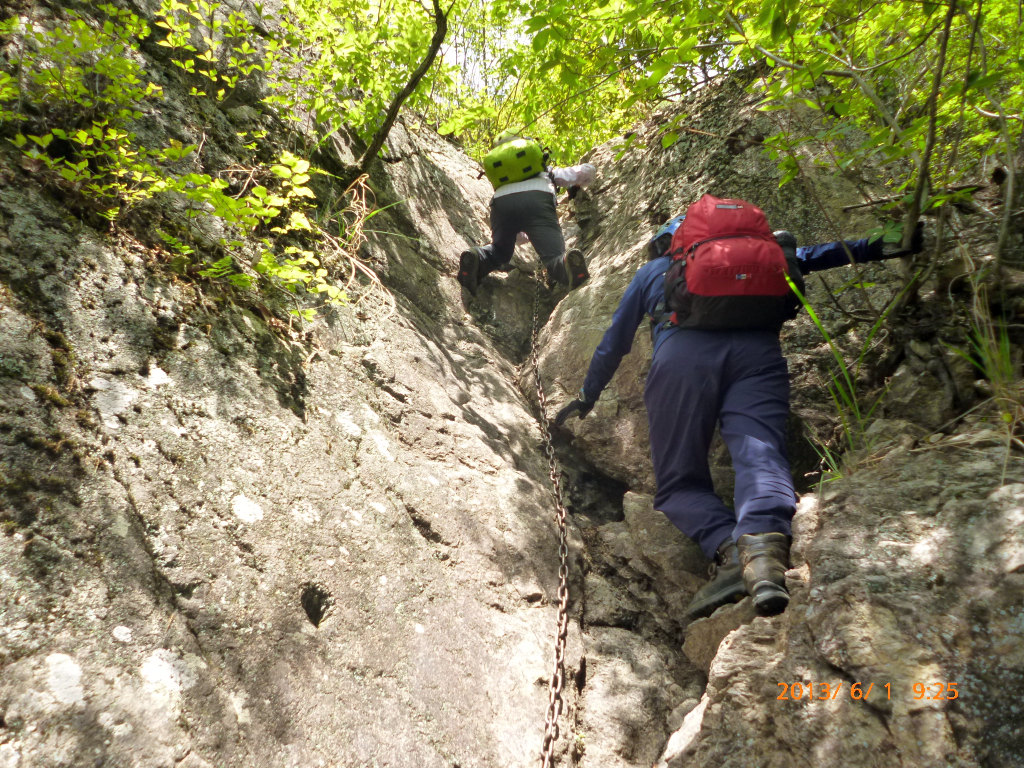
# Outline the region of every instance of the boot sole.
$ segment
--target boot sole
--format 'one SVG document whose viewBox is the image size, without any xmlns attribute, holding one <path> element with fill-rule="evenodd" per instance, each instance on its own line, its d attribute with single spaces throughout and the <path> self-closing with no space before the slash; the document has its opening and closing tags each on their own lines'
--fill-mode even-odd
<svg viewBox="0 0 1024 768">
<path fill-rule="evenodd" d="M 589 279 L 589 274 L 583 254 L 579 251 L 574 249 L 566 255 L 565 265 L 567 270 L 570 282 L 570 288 L 574 288 Z"/>
<path fill-rule="evenodd" d="M 468 290 L 471 294 L 475 295 L 477 287 L 477 278 L 479 266 L 479 257 L 474 251 L 466 251 L 461 254 L 460 259 L 459 272 L 457 278 L 459 283 Z"/>
<path fill-rule="evenodd" d="M 766 616 L 772 616 L 780 614 L 787 608 L 790 598 L 788 591 L 783 587 L 772 582 L 762 582 L 754 586 L 751 592 L 754 606 L 759 615 Z"/>
<path fill-rule="evenodd" d="M 688 608 L 686 614 L 690 619 L 706 618 L 710 616 L 719 608 L 731 604 L 735 604 L 747 596 L 747 590 L 741 581 L 738 585 L 729 585 L 710 596 L 697 606 Z"/>
</svg>

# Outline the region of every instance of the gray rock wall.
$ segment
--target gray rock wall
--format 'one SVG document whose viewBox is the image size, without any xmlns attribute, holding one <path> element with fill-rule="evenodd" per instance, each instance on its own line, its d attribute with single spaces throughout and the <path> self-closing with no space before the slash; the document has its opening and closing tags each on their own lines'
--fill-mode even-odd
<svg viewBox="0 0 1024 768">
<path fill-rule="evenodd" d="M 0 511 L 0 764 L 7 766 L 450 766 L 534 764 L 539 749 L 553 634 L 557 560 L 551 500 L 538 429 L 515 385 L 512 368 L 466 314 L 453 274 L 459 250 L 487 228 L 481 217 L 489 195 L 473 164 L 440 139 L 398 128 L 389 152 L 416 148 L 375 178 L 376 187 L 406 201 L 383 227 L 405 236 L 375 236 L 370 247 L 399 302 L 395 313 L 344 309 L 308 334 L 291 332 L 257 303 L 181 279 L 165 267 L 166 256 L 123 233 L 107 236 L 81 224 L 5 158 L 0 180 Z M 579 535 L 572 534 L 573 572 L 579 574 Z M 581 649 L 575 632 L 569 666 L 577 667 Z"/>
<path fill-rule="evenodd" d="M 453 280 L 459 251 L 487 239 L 488 188 L 476 165 L 409 116 L 398 123 L 371 181 L 384 211 L 363 254 L 396 297 L 396 309 L 348 307 L 302 328 L 254 298 L 180 277 L 150 231 L 182 214 L 170 204 L 146 208 L 124 230 L 103 233 L 87 225 L 19 164 L 13 149 L 0 156 L 0 768 L 271 766 L 525 766 L 537 763 L 552 651 L 557 560 L 553 513 L 528 364 L 535 271 L 527 251 L 508 275 L 490 275 L 472 300 Z M 687 626 L 683 608 L 707 575 L 702 555 L 653 508 L 642 385 L 650 349 L 643 327 L 632 352 L 592 415 L 557 437 L 570 501 L 571 610 L 560 764 L 590 767 L 833 765 L 840 754 L 854 765 L 1014 766 L 1022 748 L 1016 704 L 1022 692 L 1021 467 L 980 428 L 917 442 L 966 399 L 972 377 L 938 344 L 909 344 L 886 414 L 918 422 L 879 421 L 871 467 L 801 505 L 790 581 L 795 601 L 781 618 L 751 620 L 744 608 Z M 778 187 L 775 169 L 752 143 L 773 130 L 740 89 L 729 84 L 701 92 L 687 108 L 693 133 L 663 151 L 656 137 L 664 112 L 637 129 L 650 147 L 614 160 L 611 146 L 594 150 L 600 183 L 576 201 L 567 229 L 589 256 L 592 280 L 573 294 L 541 293 L 541 370 L 553 409 L 578 389 L 587 363 L 653 229 L 704 191 L 751 198 L 804 242 L 864 233 L 871 222 L 837 213 L 842 202 L 859 202 L 849 181 L 813 176 L 821 206 L 803 186 Z M 238 149 L 233 130 L 275 126 L 244 105 L 197 115 L 156 60 L 148 62 L 171 96 L 139 129 L 152 141 L 212 134 L 201 167 L 222 168 Z M 795 426 L 832 430 L 818 333 L 804 320 L 784 334 L 795 382 Z M 876 683 L 866 699 L 779 700 L 779 682 Z M 958 699 L 913 700 L 913 682 L 958 684 Z M 826 307 L 821 313 L 844 345 L 857 329 Z M 340 141 L 321 162 L 350 163 L 352 149 Z M 816 463 L 794 430 L 795 467 Z M 718 448 L 719 486 L 728 491 L 727 458 Z M 888 266 L 869 273 L 884 292 Z"/>
<path fill-rule="evenodd" d="M 696 710 L 669 743 L 662 766 L 826 766 L 840 754 L 845 764 L 860 766 L 1018 766 L 1024 746 L 1019 700 L 1024 692 L 1024 548 L 1020 525 L 1024 464 L 1015 456 L 1003 477 L 1004 448 L 979 438 L 967 453 L 961 442 L 919 449 L 893 448 L 875 467 L 828 487 L 819 501 L 806 496 L 796 519 L 794 568 L 786 576 L 794 599 L 783 616 L 755 619 L 725 637 L 712 663 L 702 710 Z"/>
</svg>

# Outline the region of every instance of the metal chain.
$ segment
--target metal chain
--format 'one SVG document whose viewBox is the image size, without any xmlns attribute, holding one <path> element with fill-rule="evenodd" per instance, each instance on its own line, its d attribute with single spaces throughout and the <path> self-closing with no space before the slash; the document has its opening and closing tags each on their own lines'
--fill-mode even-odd
<svg viewBox="0 0 1024 768">
<path fill-rule="evenodd" d="M 532 363 L 535 371 L 537 396 L 539 405 L 539 420 L 556 506 L 556 520 L 558 528 L 559 556 L 558 616 L 553 669 L 548 689 L 549 697 L 541 756 L 541 768 L 551 768 L 554 760 L 553 754 L 559 735 L 559 720 L 562 710 L 562 692 L 564 681 L 564 660 L 568 621 L 568 552 L 566 518 L 566 511 L 563 501 L 560 469 L 557 462 L 552 444 L 549 424 L 545 410 L 546 400 L 540 374 L 538 354 L 539 319 L 539 305 L 542 285 L 541 278 L 537 277 L 533 309 L 533 320 L 531 350 Z"/>
</svg>

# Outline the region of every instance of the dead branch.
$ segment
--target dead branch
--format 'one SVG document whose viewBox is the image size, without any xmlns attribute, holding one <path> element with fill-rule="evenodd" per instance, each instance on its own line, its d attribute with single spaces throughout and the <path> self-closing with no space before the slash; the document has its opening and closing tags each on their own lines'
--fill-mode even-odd
<svg viewBox="0 0 1024 768">
<path fill-rule="evenodd" d="M 896 195 L 870 200 L 864 203 L 846 206 L 842 208 L 843 213 L 853 210 L 872 206 L 886 204 L 899 201 L 903 199 L 906 195 Z M 965 191 L 969 191 L 973 193 L 986 189 L 991 185 L 985 184 L 963 184 L 932 191 L 935 193 L 945 193 Z"/>
</svg>

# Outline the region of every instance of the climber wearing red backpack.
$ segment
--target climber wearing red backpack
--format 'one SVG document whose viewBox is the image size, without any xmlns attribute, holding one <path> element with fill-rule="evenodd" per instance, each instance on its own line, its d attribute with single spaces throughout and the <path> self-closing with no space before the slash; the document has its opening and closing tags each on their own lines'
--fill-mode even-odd
<svg viewBox="0 0 1024 768">
<path fill-rule="evenodd" d="M 637 271 L 593 357 L 580 395 L 557 414 L 555 421 L 560 427 L 572 413 L 585 418 L 631 346 L 637 328 L 646 316 L 651 322 L 654 354 L 644 393 L 649 422 L 652 458 L 657 487 L 654 504 L 713 561 L 711 581 L 698 592 L 686 611 L 693 618 L 710 615 L 715 609 L 750 594 L 757 610 L 766 616 L 784 611 L 789 599 L 785 581 L 796 496 L 786 454 L 785 430 L 789 407 L 789 375 L 778 337 L 783 322 L 796 316 L 800 303 L 787 284 L 786 275 L 803 292 L 803 273 L 849 264 L 849 256 L 859 263 L 906 255 L 878 241 L 856 240 L 798 248 L 790 232 L 771 233 L 762 210 L 745 201 L 704 196 L 683 215 L 667 223 L 648 244 L 652 260 Z M 736 476 L 734 510 L 730 510 L 714 492 L 707 454 L 717 424 L 731 454 Z M 922 231 L 916 231 L 911 252 L 922 250 Z"/>
</svg>

